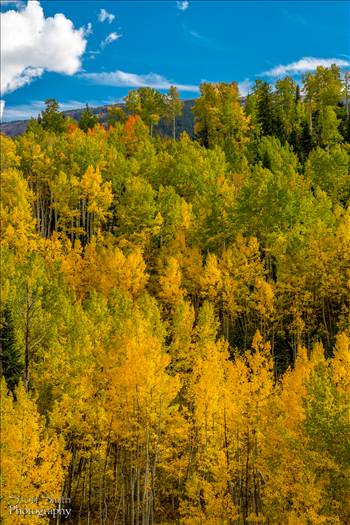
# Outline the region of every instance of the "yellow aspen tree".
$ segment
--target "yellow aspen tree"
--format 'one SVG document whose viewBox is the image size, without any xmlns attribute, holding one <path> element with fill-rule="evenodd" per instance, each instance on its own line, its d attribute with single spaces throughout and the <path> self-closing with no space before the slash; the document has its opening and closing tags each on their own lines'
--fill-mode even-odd
<svg viewBox="0 0 350 525">
<path fill-rule="evenodd" d="M 348 400 L 350 395 L 350 340 L 348 336 L 344 333 L 340 333 L 337 337 L 336 342 L 333 358 L 331 364 L 333 379 L 338 389 L 346 395 Z"/>
<path fill-rule="evenodd" d="M 194 308 L 190 302 L 180 299 L 175 305 L 173 311 L 171 327 L 169 329 L 172 339 L 169 349 L 171 360 L 170 366 L 171 370 L 181 375 L 189 372 L 192 368 L 194 355 L 192 339 L 195 316 Z"/>
<path fill-rule="evenodd" d="M 141 294 L 148 280 L 148 275 L 146 272 L 146 267 L 141 250 L 136 248 L 125 256 L 121 249 L 110 244 L 105 247 L 106 239 L 100 236 L 93 238 L 87 246 L 83 249 L 79 241 L 76 241 L 73 248 L 69 249 L 67 255 L 62 261 L 61 266 L 67 283 L 75 289 L 79 298 L 85 297 L 93 290 L 100 292 L 106 296 L 110 295 L 113 290 L 117 290 L 126 297 L 135 297 Z"/>
<path fill-rule="evenodd" d="M 336 286 L 337 294 L 340 298 L 342 312 L 339 318 L 339 331 L 346 331 L 349 335 L 350 319 L 350 307 L 349 302 L 347 299 L 350 294 L 350 204 L 344 212 L 337 229 L 334 244 L 334 249 L 337 250 L 337 259 L 340 263 L 334 268 L 334 257 L 332 260 L 333 265 L 330 265 L 330 269 L 335 269 L 331 272 L 334 275 L 333 282 Z"/>
<path fill-rule="evenodd" d="M 222 285 L 222 280 L 221 271 L 219 267 L 216 255 L 209 253 L 206 259 L 205 265 L 202 274 L 200 278 L 201 288 L 201 295 L 208 298 L 211 301 L 215 301 L 221 291 Z"/>
<path fill-rule="evenodd" d="M 208 147 L 213 147 L 219 145 L 224 149 L 229 159 L 233 162 L 237 160 L 237 154 L 242 152 L 244 146 L 249 140 L 248 135 L 250 124 L 250 117 L 246 115 L 239 101 L 239 93 L 237 84 L 234 82 L 230 83 L 202 83 L 200 87 L 201 96 L 196 100 L 193 110 L 195 117 L 195 131 L 200 137 L 202 144 Z"/>
<path fill-rule="evenodd" d="M 236 503 L 243 523 L 258 522 L 263 518 L 265 474 L 262 451 L 264 437 L 271 424 L 272 418 L 271 408 L 273 404 L 274 383 L 273 364 L 270 345 L 264 341 L 259 331 L 257 331 L 252 342 L 252 347 L 243 358 L 238 355 L 228 370 L 228 408 L 226 417 L 227 453 L 229 460 L 229 468 L 233 499 Z"/>
<path fill-rule="evenodd" d="M 1 147 L 1 151 L 0 155 L 1 163 L 0 162 L 1 171 L 5 171 L 11 169 L 15 169 L 19 167 L 20 161 L 20 157 L 16 151 L 16 144 L 14 140 L 4 134 L 0 133 Z"/>
<path fill-rule="evenodd" d="M 111 316 L 107 306 L 107 301 L 103 296 L 92 291 L 90 297 L 84 301 L 84 307 L 77 302 L 65 305 L 66 326 L 61 326 L 60 335 L 65 344 L 56 342 L 50 363 L 40 367 L 38 371 L 45 396 L 45 385 L 52 386 L 49 391 L 53 398 L 52 406 L 49 415 L 51 427 L 64 436 L 67 450 L 71 452 L 71 459 L 65 475 L 64 497 L 72 498 L 72 505 L 75 509 L 75 520 L 91 519 L 99 507 L 99 500 L 108 477 L 105 465 L 109 452 L 110 413 L 106 409 L 106 391 L 108 380 L 104 372 L 110 365 L 105 358 L 107 340 L 112 340 Z"/>
<path fill-rule="evenodd" d="M 106 220 L 108 216 L 108 209 L 112 202 L 113 198 L 111 187 L 111 182 L 103 182 L 101 173 L 98 167 L 95 169 L 90 165 L 81 179 L 82 199 L 82 216 L 86 217 L 85 228 L 88 238 L 89 239 L 97 233 L 102 225 Z"/>
<path fill-rule="evenodd" d="M 175 257 L 170 257 L 169 259 L 163 275 L 159 278 L 160 290 L 159 295 L 162 300 L 166 303 L 170 305 L 174 305 L 181 300 L 184 296 L 184 291 L 181 287 L 182 281 L 182 273 L 178 262 Z"/>
<path fill-rule="evenodd" d="M 100 282 L 98 289 L 107 296 L 112 289 L 116 289 L 128 296 L 136 297 L 143 291 L 148 279 L 148 275 L 146 272 L 146 267 L 141 250 L 136 248 L 128 254 L 124 255 L 121 249 L 109 247 L 108 249 L 101 249 L 98 254 L 99 270 L 100 268 L 99 277 Z M 92 264 L 91 271 L 96 273 L 96 267 L 95 269 Z"/>
<path fill-rule="evenodd" d="M 226 415 L 228 407 L 226 379 L 228 363 L 227 343 L 221 340 L 216 341 L 216 334 L 218 326 L 213 307 L 211 303 L 204 303 L 199 312 L 199 320 L 196 329 L 196 342 L 193 350 L 194 354 L 192 369 L 187 381 L 186 398 L 188 404 L 190 427 L 187 450 L 188 460 L 188 471 L 186 483 L 186 497 L 181 503 L 181 513 L 186 524 L 209 523 L 213 524 L 226 523 L 237 516 L 237 510 L 229 490 L 229 474 L 225 447 Z"/>
<path fill-rule="evenodd" d="M 50 515 L 45 516 L 40 510 L 44 509 L 50 510 L 58 505 L 47 502 L 49 498 L 57 500 L 61 497 L 63 479 L 62 460 L 63 444 L 56 436 L 45 429 L 44 423 L 37 410 L 36 403 L 25 391 L 21 383 L 15 391 L 15 399 L 8 393 L 5 381 L 2 378 L 1 385 L 2 413 L 2 448 L 1 455 L 2 463 L 1 492 L 1 513 L 3 524 L 16 525 L 47 523 Z M 31 514 L 25 509 L 31 509 Z"/>
<path fill-rule="evenodd" d="M 350 516 L 350 467 L 348 459 L 350 455 L 350 442 L 347 438 L 350 434 L 349 404 L 346 394 L 338 390 L 332 376 L 332 371 L 330 363 L 326 362 L 315 367 L 307 382 L 307 394 L 304 399 L 305 417 L 302 427 L 302 431 L 306 438 L 306 460 L 314 475 L 315 483 L 321 495 L 318 505 L 312 509 L 320 522 L 339 523 L 344 524 L 349 522 Z"/>
<path fill-rule="evenodd" d="M 78 299 L 81 300 L 85 296 L 86 292 L 84 267 L 83 248 L 79 240 L 76 240 L 72 246 L 66 246 L 61 263 L 61 270 L 64 276 L 66 282 L 76 293 Z"/>
<path fill-rule="evenodd" d="M 80 204 L 81 194 L 80 180 L 76 175 L 72 174 L 67 175 L 64 171 L 60 171 L 56 178 L 52 181 L 50 183 L 53 201 L 52 206 L 55 222 L 55 228 L 57 231 L 61 231 L 68 235 L 72 240 L 84 234 L 85 232 L 81 218 L 81 208 Z"/>
<path fill-rule="evenodd" d="M 18 150 L 20 154 L 21 162 L 20 166 L 24 176 L 28 182 L 30 190 L 32 191 L 34 196 L 33 203 L 33 214 L 36 220 L 36 225 L 37 233 L 43 237 L 49 237 L 52 230 L 53 210 L 52 204 L 53 204 L 52 192 L 50 186 L 51 182 L 55 179 L 57 168 L 57 158 L 55 155 L 55 147 L 59 139 L 55 138 L 49 133 L 44 133 L 40 138 L 40 143 L 37 143 L 38 138 L 34 138 L 31 134 L 21 136 L 18 142 Z"/>
<path fill-rule="evenodd" d="M 316 481 L 316 477 L 313 465 L 313 456 L 308 450 L 308 441 L 303 428 L 305 420 L 305 410 L 304 399 L 307 395 L 307 383 L 315 367 L 325 364 L 324 351 L 322 345 L 316 344 L 309 359 L 306 348 L 299 347 L 294 367 L 286 372 L 282 379 L 275 402 L 274 410 L 275 414 L 271 430 L 267 429 L 264 441 L 264 459 L 266 476 L 265 497 L 266 513 L 269 519 L 292 525 L 299 523 L 303 525 L 309 524 L 318 525 L 326 523 L 320 511 L 322 504 L 322 485 Z"/>
<path fill-rule="evenodd" d="M 152 327 L 135 308 L 132 318 L 126 322 L 115 348 L 110 350 L 110 365 L 107 373 L 109 385 L 107 402 L 108 412 L 112 415 L 111 428 L 111 439 L 119 451 L 119 461 L 124 458 L 123 463 L 119 464 L 119 474 L 115 481 L 118 494 L 125 493 L 124 503 L 116 515 L 120 522 L 128 515 L 131 522 L 142 519 L 144 523 L 150 523 L 161 510 L 157 496 L 163 490 L 160 480 L 162 470 L 168 466 L 163 462 L 169 455 L 167 448 L 171 442 L 172 418 L 179 423 L 176 413 L 176 405 L 172 403 L 176 397 L 179 387 L 178 379 L 169 375 L 166 371 L 170 361 L 158 337 L 152 333 Z"/>
<path fill-rule="evenodd" d="M 200 251 L 197 247 L 191 247 L 185 244 L 182 252 L 178 259 L 183 276 L 183 287 L 186 291 L 186 295 L 190 297 L 193 303 L 196 307 L 198 309 L 200 290 L 200 277 L 202 269 L 202 255 Z"/>
<path fill-rule="evenodd" d="M 185 296 L 191 299 L 196 309 L 198 309 L 200 292 L 200 278 L 202 271 L 202 255 L 200 250 L 196 247 L 189 246 L 187 242 L 186 236 L 184 231 L 180 229 L 176 234 L 174 238 L 168 245 L 163 247 L 161 251 L 156 265 L 159 269 L 159 272 L 164 274 L 167 270 L 165 268 L 169 267 L 170 258 L 176 258 L 181 274 L 181 284 Z"/>
<path fill-rule="evenodd" d="M 221 296 L 224 313 L 224 332 L 227 339 L 231 328 L 233 328 L 242 341 L 244 349 L 248 347 L 257 329 L 261 328 L 257 314 L 257 303 L 255 295 L 257 293 L 256 286 L 265 281 L 265 269 L 263 263 L 260 259 L 259 248 L 259 244 L 256 238 L 245 239 L 239 234 L 234 243 L 224 250 L 219 262 L 222 278 L 222 291 Z"/>
<path fill-rule="evenodd" d="M 29 189 L 26 181 L 18 170 L 14 169 L 2 170 L 0 175 L 1 179 L 0 223 L 1 231 L 1 244 L 6 245 L 23 252 L 28 248 L 29 241 L 35 239 L 35 222 L 32 216 L 31 205 L 33 198 L 33 194 Z"/>
</svg>

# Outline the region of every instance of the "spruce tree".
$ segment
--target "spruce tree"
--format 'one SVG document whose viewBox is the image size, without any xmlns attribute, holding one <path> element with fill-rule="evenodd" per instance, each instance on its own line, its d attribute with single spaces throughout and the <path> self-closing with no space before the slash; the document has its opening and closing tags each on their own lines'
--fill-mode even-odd
<svg viewBox="0 0 350 525">
<path fill-rule="evenodd" d="M 98 122 L 98 117 L 92 113 L 92 112 L 88 104 L 86 104 L 86 107 L 82 113 L 80 117 L 79 124 L 80 129 L 81 129 L 86 132 L 90 129 L 92 129 Z"/>
<path fill-rule="evenodd" d="M 46 108 L 41 114 L 38 120 L 39 122 L 45 130 L 57 133 L 63 133 L 66 129 L 66 120 L 64 114 L 58 110 L 59 106 L 58 102 L 54 99 L 46 99 L 45 102 Z"/>
<path fill-rule="evenodd" d="M 260 126 L 263 135 L 274 135 L 276 132 L 276 125 L 275 110 L 272 89 L 270 84 L 264 81 L 257 80 L 255 85 L 254 94 L 256 98 L 256 114 L 257 122 Z"/>
<path fill-rule="evenodd" d="M 24 368 L 20 353 L 16 345 L 14 325 L 10 309 L 6 305 L 3 315 L 2 322 L 0 328 L 0 338 L 1 374 L 6 380 L 8 388 L 13 391 L 17 385 L 23 372 L 23 368 Z"/>
</svg>

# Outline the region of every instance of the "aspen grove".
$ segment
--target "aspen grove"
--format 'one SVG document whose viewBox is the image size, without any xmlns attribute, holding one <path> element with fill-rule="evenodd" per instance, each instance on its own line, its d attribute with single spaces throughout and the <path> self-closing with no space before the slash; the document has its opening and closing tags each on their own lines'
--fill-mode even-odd
<svg viewBox="0 0 350 525">
<path fill-rule="evenodd" d="M 193 108 L 194 129 L 192 134 L 177 129 L 183 105 L 175 87 L 167 95 L 150 88 L 135 89 L 126 98 L 124 108 L 111 108 L 109 125 L 102 125 L 87 107 L 78 123 L 64 116 L 51 98 L 39 119 L 32 119 L 25 134 L 12 138 L 1 135 L 1 289 L 0 334 L 2 369 L 2 477 L 1 522 L 5 525 L 64 523 L 79 525 L 248 525 L 348 525 L 350 521 L 350 131 L 348 95 L 337 66 L 306 74 L 301 89 L 290 76 L 279 80 L 274 87 L 260 80 L 243 102 L 236 83 L 202 84 Z M 8 504 L 15 493 L 28 503 L 39 497 L 63 498 L 72 511 L 68 518 L 17 514 Z M 156 132 L 162 118 L 171 125 L 170 137 Z"/>
</svg>

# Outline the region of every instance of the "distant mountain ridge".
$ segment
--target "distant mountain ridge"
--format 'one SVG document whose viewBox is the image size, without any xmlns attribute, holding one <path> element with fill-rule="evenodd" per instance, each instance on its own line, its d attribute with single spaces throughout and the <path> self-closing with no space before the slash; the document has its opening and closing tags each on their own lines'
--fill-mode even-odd
<svg viewBox="0 0 350 525">
<path fill-rule="evenodd" d="M 179 135 L 185 130 L 191 137 L 194 133 L 194 118 L 191 110 L 195 103 L 195 99 L 188 99 L 183 101 L 183 112 L 181 116 L 176 118 L 176 134 Z M 12 137 L 25 133 L 30 119 L 7 122 L 0 123 L 0 131 L 5 134 Z M 107 124 L 108 108 L 112 106 L 120 107 L 124 107 L 123 103 L 118 104 L 111 104 L 107 106 L 93 107 L 90 108 L 91 112 L 97 116 L 102 124 Z M 154 130 L 160 135 L 165 136 L 172 136 L 172 128 L 170 123 L 168 123 L 162 118 Z M 79 121 L 81 115 L 85 108 L 62 111 L 65 116 L 73 118 L 74 120 Z"/>
</svg>

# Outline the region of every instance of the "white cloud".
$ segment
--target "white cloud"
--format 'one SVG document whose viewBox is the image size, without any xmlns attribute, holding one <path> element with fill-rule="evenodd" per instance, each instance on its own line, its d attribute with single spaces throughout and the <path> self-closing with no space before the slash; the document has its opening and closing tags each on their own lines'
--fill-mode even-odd
<svg viewBox="0 0 350 525">
<path fill-rule="evenodd" d="M 4 100 L 0 100 L 0 118 L 2 121 L 5 106 L 5 102 Z"/>
<path fill-rule="evenodd" d="M 4 116 L 4 121 L 22 120 L 31 118 L 32 117 L 37 117 L 39 114 L 45 107 L 44 101 L 34 101 L 29 104 L 21 104 L 13 106 L 6 106 L 3 116 Z"/>
<path fill-rule="evenodd" d="M 248 95 L 252 88 L 254 84 L 250 79 L 246 78 L 246 79 L 238 83 L 238 85 L 239 91 L 241 96 L 245 97 Z"/>
<path fill-rule="evenodd" d="M 109 13 L 104 9 L 102 8 L 99 13 L 98 16 L 98 20 L 103 23 L 103 22 L 108 21 L 108 23 L 112 23 L 115 18 L 115 15 L 111 13 Z"/>
<path fill-rule="evenodd" d="M 30 102 L 30 103 L 11 106 L 6 106 L 3 121 L 5 122 L 17 120 L 24 120 L 38 117 L 39 113 L 45 109 L 45 105 L 44 101 L 35 100 Z M 74 109 L 84 109 L 87 102 L 90 108 L 97 107 L 111 104 L 116 102 L 115 97 L 110 99 L 84 101 L 70 100 L 59 103 L 59 111 L 66 111 Z"/>
<path fill-rule="evenodd" d="M 189 5 L 189 1 L 187 0 L 176 1 L 177 7 L 180 11 L 184 11 L 188 9 Z"/>
<path fill-rule="evenodd" d="M 90 50 L 92 51 L 87 51 L 88 57 L 88 59 L 93 60 L 95 60 L 96 56 L 102 53 L 101 52 L 100 50 Z"/>
<path fill-rule="evenodd" d="M 11 10 L 1 13 L 1 93 L 3 94 L 11 92 L 29 83 L 35 78 L 40 77 L 45 70 L 69 75 L 73 75 L 81 68 L 81 57 L 85 51 L 86 43 L 84 28 L 75 29 L 71 20 L 67 19 L 63 14 L 57 14 L 52 17 L 45 18 L 43 10 L 38 0 L 29 0 L 25 8 L 19 11 Z"/>
<path fill-rule="evenodd" d="M 85 35 L 87 36 L 93 33 L 92 27 L 92 23 L 90 22 L 88 22 L 87 27 L 85 29 Z"/>
<path fill-rule="evenodd" d="M 345 67 L 350 65 L 350 61 L 346 60 L 334 58 L 322 58 L 308 57 L 304 57 L 299 60 L 285 65 L 279 65 L 260 74 L 266 76 L 276 77 L 288 74 L 301 74 L 309 72 L 315 70 L 318 66 L 329 67 L 334 64 L 340 67 Z"/>
<path fill-rule="evenodd" d="M 109 45 L 113 42 L 121 38 L 122 36 L 123 35 L 116 33 L 118 32 L 112 32 L 100 43 L 100 47 L 103 48 L 104 48 L 108 45 Z"/>
<path fill-rule="evenodd" d="M 84 73 L 80 76 L 96 84 L 119 87 L 152 87 L 156 89 L 168 89 L 172 85 L 176 86 L 180 91 L 197 92 L 199 91 L 198 86 L 192 85 L 177 84 L 156 73 L 151 73 L 143 75 L 133 74 L 135 73 L 129 73 L 118 70 L 114 72 L 90 73 Z"/>
<path fill-rule="evenodd" d="M 188 30 L 188 34 L 196 39 L 203 40 L 205 40 L 205 37 L 204 37 L 197 32 L 193 30 Z"/>
<path fill-rule="evenodd" d="M 190 28 L 183 24 L 182 26 L 182 30 L 186 39 L 192 44 L 194 44 L 204 48 L 220 50 L 225 50 L 225 46 L 218 42 L 208 38 L 202 34 L 197 31 Z"/>
<path fill-rule="evenodd" d="M 2 7 L 9 6 L 13 6 L 19 8 L 23 6 L 24 5 L 23 0 L 0 0 L 0 6 Z"/>
</svg>

